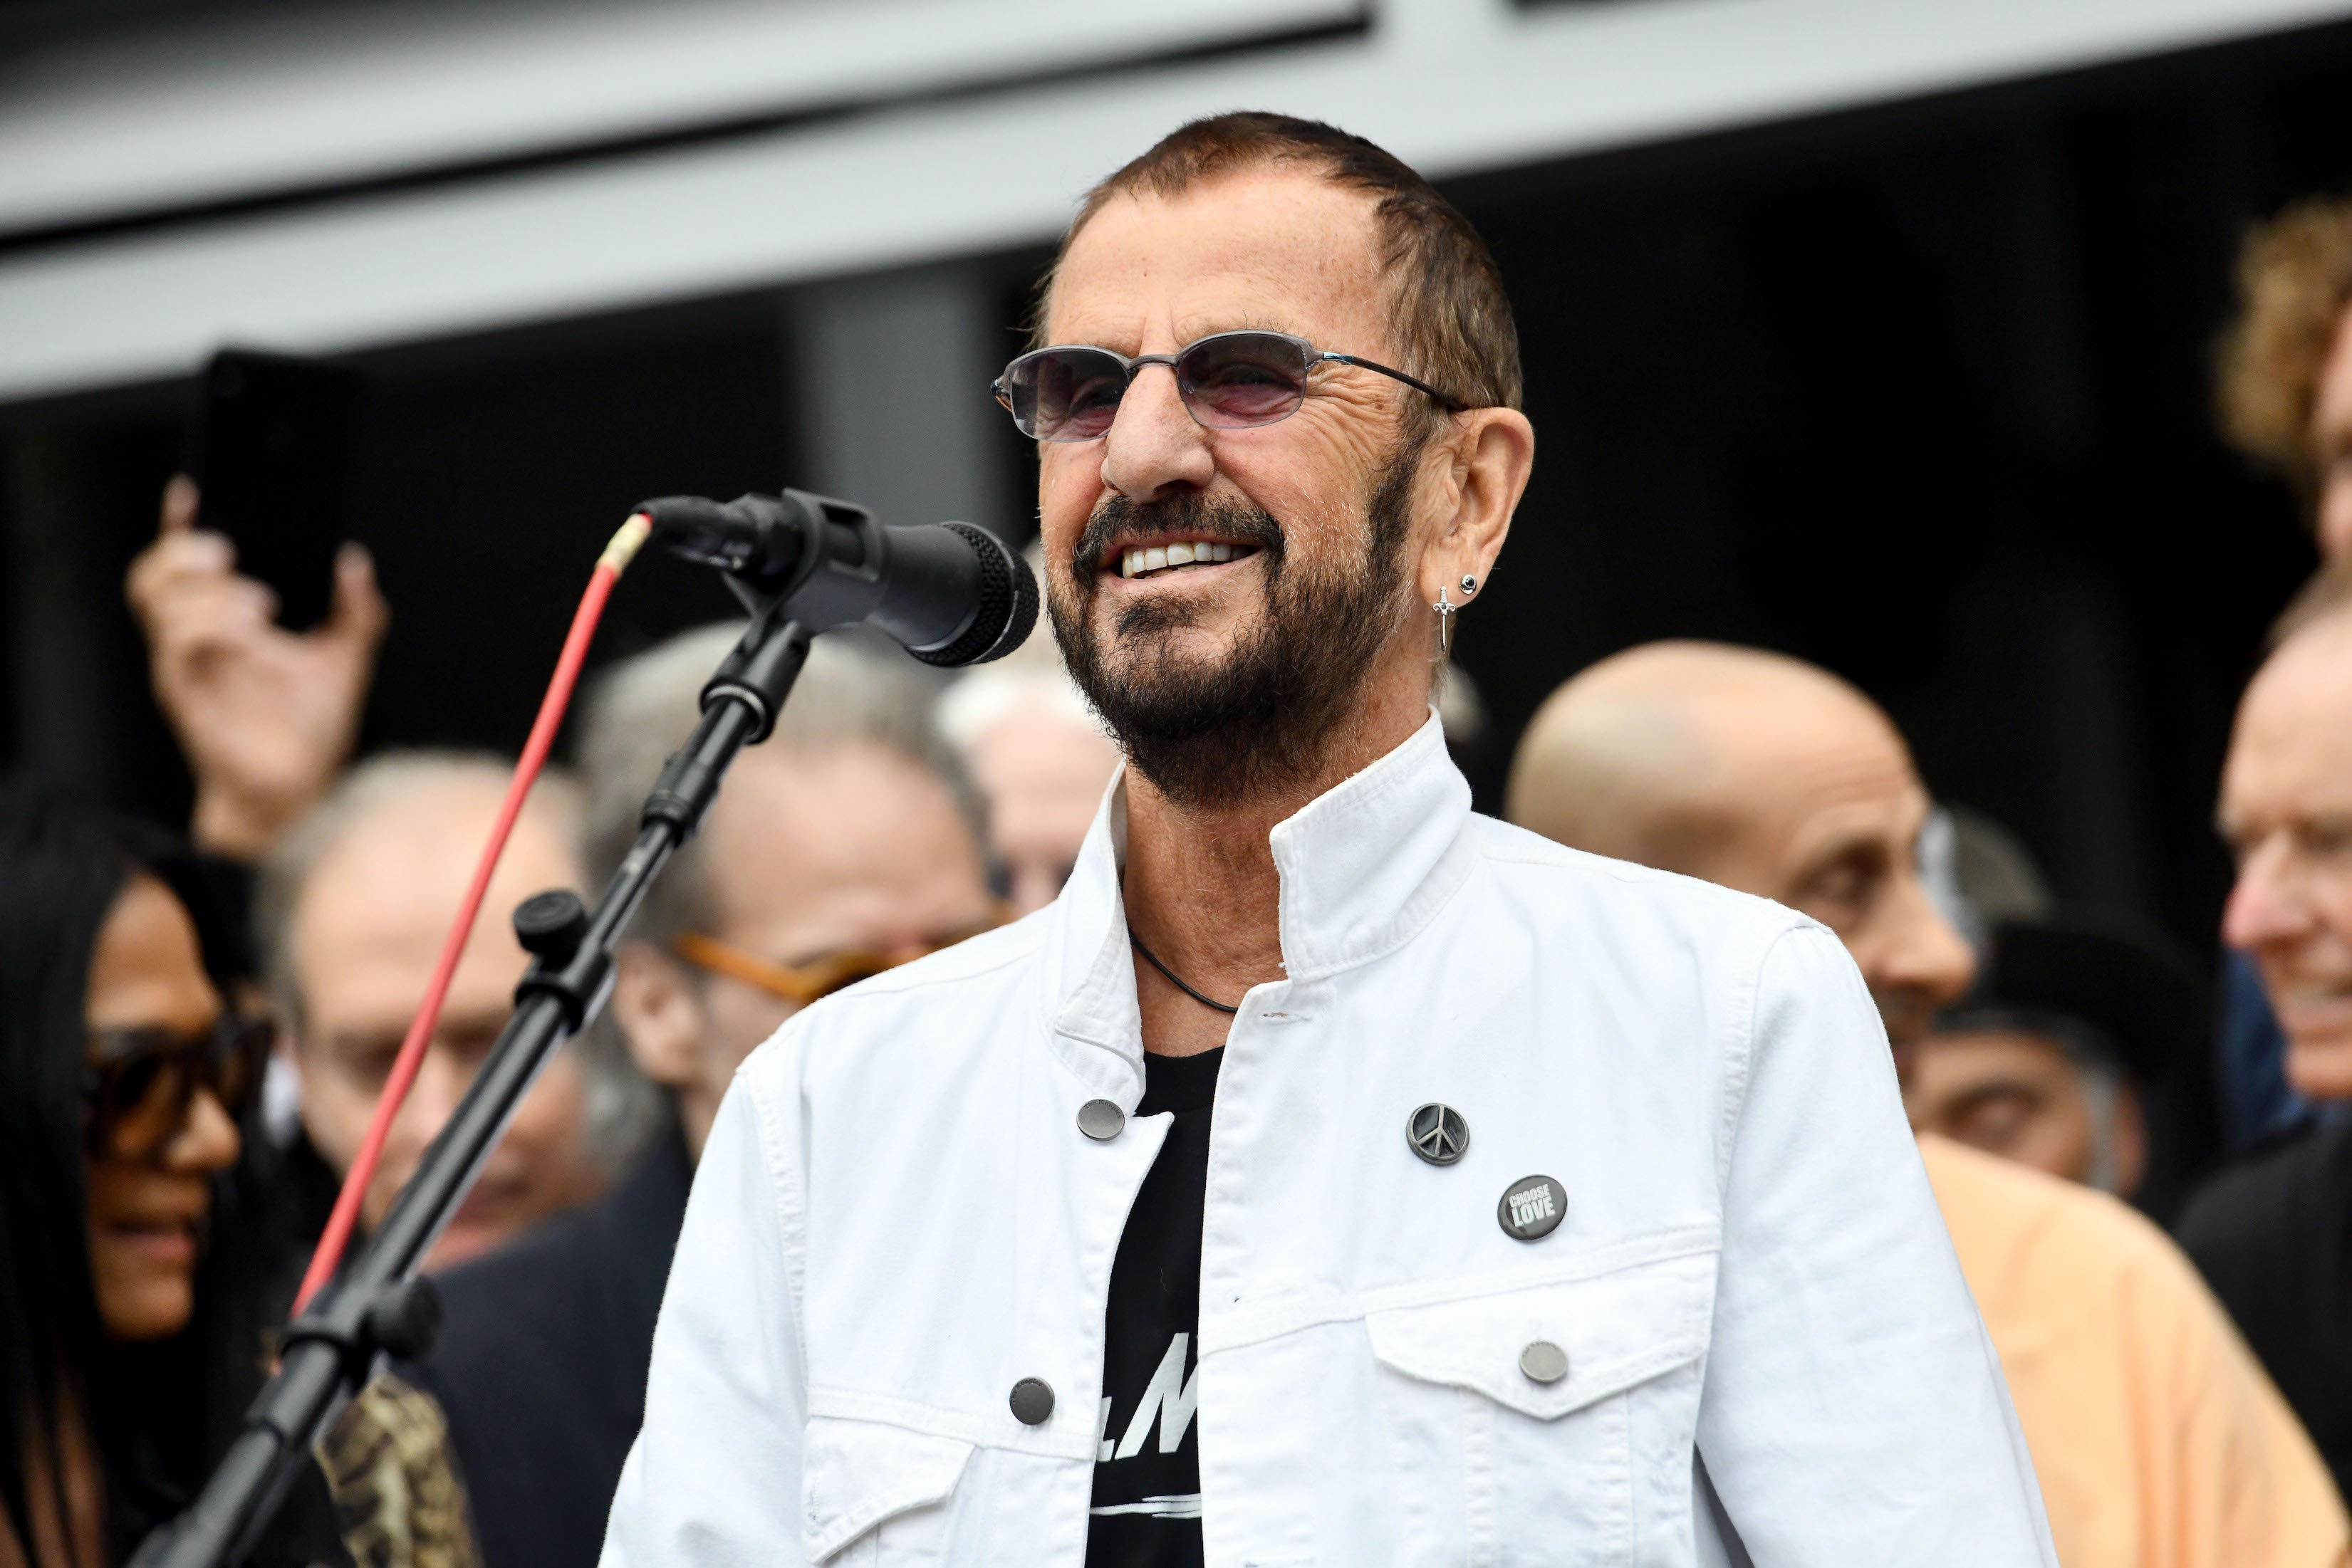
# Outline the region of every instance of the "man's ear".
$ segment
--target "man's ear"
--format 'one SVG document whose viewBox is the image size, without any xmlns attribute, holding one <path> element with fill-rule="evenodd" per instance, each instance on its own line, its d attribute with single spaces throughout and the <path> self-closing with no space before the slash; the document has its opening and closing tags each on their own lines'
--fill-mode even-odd
<svg viewBox="0 0 2352 1568">
<path fill-rule="evenodd" d="M 1505 408 L 1481 408 L 1455 417 L 1455 427 L 1442 443 L 1447 466 L 1443 478 L 1448 510 L 1424 550 L 1418 575 L 1422 600 L 1433 602 L 1442 587 L 1454 604 L 1467 603 L 1485 585 L 1507 535 L 1512 517 L 1531 476 L 1534 447 L 1533 426 L 1519 411 Z M 1461 582 L 1467 576 L 1475 586 L 1465 591 Z"/>
<path fill-rule="evenodd" d="M 640 1070 L 653 1082 L 674 1089 L 697 1082 L 700 1045 L 708 1026 L 699 989 L 682 965 L 645 943 L 625 943 L 615 954 L 615 985 L 609 1006 Z"/>
</svg>

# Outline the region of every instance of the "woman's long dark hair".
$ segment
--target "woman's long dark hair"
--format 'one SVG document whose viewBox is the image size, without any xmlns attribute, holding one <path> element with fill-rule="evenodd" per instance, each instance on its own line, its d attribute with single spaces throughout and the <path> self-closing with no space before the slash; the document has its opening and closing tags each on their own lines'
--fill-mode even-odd
<svg viewBox="0 0 2352 1568">
<path fill-rule="evenodd" d="M 33 1553 L 32 1520 L 58 1521 L 69 1561 L 121 1560 L 146 1533 L 187 1504 L 190 1489 L 234 1431 L 261 1377 L 264 1324 L 280 1321 L 286 1304 L 272 1283 L 278 1238 L 268 1203 L 284 1184 L 283 1157 L 258 1136 L 258 1112 L 248 1113 L 239 1163 L 214 1184 L 213 1239 L 195 1272 L 196 1312 L 187 1329 L 165 1341 L 131 1344 L 104 1338 L 88 1249 L 88 1186 L 82 1086 L 89 974 L 100 930 L 131 878 L 151 874 L 172 892 L 194 924 L 207 972 L 226 1003 L 254 972 L 243 873 L 152 824 L 80 810 L 40 787 L 0 778 L 0 1527 Z M 344 1562 L 322 1488 L 308 1474 L 257 1552 L 256 1562 Z M 66 1504 L 68 1444 L 86 1439 L 79 1455 L 97 1463 L 103 1490 L 100 1542 L 76 1540 L 86 1525 Z M 287 1217 L 307 1239 L 316 1226 L 305 1214 Z"/>
<path fill-rule="evenodd" d="M 88 980 L 98 935 L 136 863 L 95 821 L 32 787 L 0 785 L 0 1507 L 16 1539 L 28 1552 L 37 1551 L 33 1520 L 41 1513 L 56 1519 L 75 1558 L 90 1548 L 74 1538 L 80 1522 L 67 1503 L 68 1424 L 87 1410 L 85 1380 L 95 1364 L 100 1328 L 88 1247 L 87 1168 L 81 1115 Z M 36 1504 L 27 1489 L 34 1475 L 44 1478 L 51 1495 Z"/>
</svg>

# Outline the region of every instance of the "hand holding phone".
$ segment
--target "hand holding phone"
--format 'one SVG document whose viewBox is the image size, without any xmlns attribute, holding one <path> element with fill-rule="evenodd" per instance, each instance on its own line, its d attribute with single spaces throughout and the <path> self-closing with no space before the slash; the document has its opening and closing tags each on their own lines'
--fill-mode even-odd
<svg viewBox="0 0 2352 1568">
<path fill-rule="evenodd" d="M 351 536 L 350 519 L 366 397 L 366 378 L 353 366 L 324 360 L 226 348 L 209 359 L 199 382 L 184 470 L 202 489 L 203 525 L 234 543 L 245 574 L 269 586 L 278 596 L 277 619 L 290 631 L 308 630 L 327 615 L 336 549 Z"/>
<path fill-rule="evenodd" d="M 153 691 L 194 773 L 198 796 L 191 831 L 200 846 L 234 859 L 259 860 L 280 832 L 325 793 L 351 751 L 388 613 L 365 549 L 347 544 L 331 558 L 324 618 L 310 632 L 289 632 L 277 622 L 278 596 L 269 586 L 238 572 L 237 549 L 225 535 L 198 528 L 199 491 L 184 475 L 164 488 L 158 538 L 131 565 L 125 592 L 149 639 Z"/>
</svg>

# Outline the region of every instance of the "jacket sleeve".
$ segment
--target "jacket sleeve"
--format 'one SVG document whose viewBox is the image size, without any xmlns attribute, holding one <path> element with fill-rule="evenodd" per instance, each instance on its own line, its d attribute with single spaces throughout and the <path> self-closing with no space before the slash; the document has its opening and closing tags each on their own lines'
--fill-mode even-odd
<svg viewBox="0 0 2352 1568">
<path fill-rule="evenodd" d="M 1730 1523 L 1757 1563 L 1919 1568 L 2055 1568 L 2056 1560 L 2029 1454 L 1996 1355 L 1963 1278 L 1906 1123 L 1882 1023 L 1853 963 L 1832 934 L 1809 923 L 1781 932 L 1759 964 L 1745 1060 L 1732 1056 L 1733 1119 L 1723 1172 L 1724 1239 L 1714 1328 L 1697 1430 L 1706 1469 Z"/>
<path fill-rule="evenodd" d="M 643 1427 L 626 1460 L 613 1504 L 600 1563 L 603 1568 L 726 1568 L 802 1564 L 802 1444 L 806 1403 L 794 1285 L 780 1196 L 755 1098 L 740 1074 L 719 1110 L 698 1168 L 655 1333 Z"/>
</svg>

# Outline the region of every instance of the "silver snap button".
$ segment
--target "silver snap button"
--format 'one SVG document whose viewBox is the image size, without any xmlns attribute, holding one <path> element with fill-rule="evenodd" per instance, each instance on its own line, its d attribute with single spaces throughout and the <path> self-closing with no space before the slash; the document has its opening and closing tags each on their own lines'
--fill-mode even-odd
<svg viewBox="0 0 2352 1568">
<path fill-rule="evenodd" d="M 1078 1129 L 1088 1138 L 1098 1142 L 1113 1140 L 1122 1132 L 1126 1116 L 1121 1108 L 1112 1101 L 1098 1098 L 1087 1101 L 1080 1107 L 1077 1115 Z"/>
<path fill-rule="evenodd" d="M 1551 1233 L 1564 1218 L 1566 1200 L 1565 1188 L 1554 1179 L 1544 1176 L 1529 1176 L 1511 1184 L 1500 1199 L 1497 1209 L 1498 1223 L 1508 1235 L 1524 1241 L 1531 1241 Z"/>
<path fill-rule="evenodd" d="M 1532 1381 L 1548 1385 L 1559 1382 L 1567 1375 L 1569 1365 L 1567 1354 L 1561 1347 L 1550 1342 L 1539 1340 L 1529 1343 L 1520 1352 L 1519 1365 L 1524 1375 Z"/>
<path fill-rule="evenodd" d="M 1451 1107 L 1439 1103 L 1428 1103 L 1416 1109 L 1408 1119 L 1408 1141 L 1416 1156 L 1433 1166 L 1444 1166 L 1457 1162 L 1466 1151 L 1469 1136 L 1465 1120 Z"/>
<path fill-rule="evenodd" d="M 1051 1416 L 1055 1402 L 1055 1396 L 1050 1385 L 1037 1377 L 1024 1377 L 1016 1382 L 1011 1389 L 1009 1402 L 1012 1412 L 1017 1420 L 1027 1426 L 1040 1426 Z"/>
</svg>

